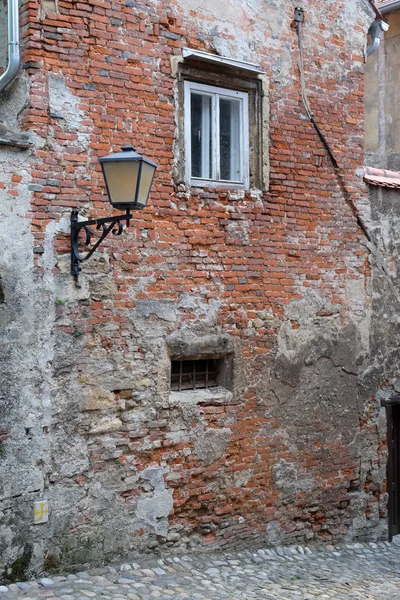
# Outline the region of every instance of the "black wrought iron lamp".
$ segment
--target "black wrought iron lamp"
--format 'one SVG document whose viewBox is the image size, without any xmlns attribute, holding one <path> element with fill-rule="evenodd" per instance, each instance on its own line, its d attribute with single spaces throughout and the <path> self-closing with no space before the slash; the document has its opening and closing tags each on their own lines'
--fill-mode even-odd
<svg viewBox="0 0 400 600">
<path fill-rule="evenodd" d="M 90 258 L 104 239 L 110 232 L 114 235 L 122 235 L 124 221 L 129 228 L 131 216 L 131 210 L 137 210 L 145 207 L 148 200 L 157 164 L 136 153 L 132 145 L 123 146 L 120 152 L 99 158 L 101 165 L 110 202 L 113 207 L 126 210 L 126 214 L 86 221 L 78 221 L 78 211 L 72 211 L 71 216 L 71 272 L 77 278 L 81 269 L 80 263 Z M 79 253 L 78 240 L 81 229 L 85 232 L 85 245 L 89 246 L 92 237 L 98 238 L 96 242 L 84 257 Z M 95 230 L 91 228 L 95 225 Z"/>
</svg>

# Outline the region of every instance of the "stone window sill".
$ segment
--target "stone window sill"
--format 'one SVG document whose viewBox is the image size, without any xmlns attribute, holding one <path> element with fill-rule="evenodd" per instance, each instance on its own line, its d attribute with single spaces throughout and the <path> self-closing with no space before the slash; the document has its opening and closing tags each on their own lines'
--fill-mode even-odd
<svg viewBox="0 0 400 600">
<path fill-rule="evenodd" d="M 228 404 L 232 402 L 233 398 L 232 392 L 222 387 L 214 387 L 216 388 L 190 390 L 176 391 L 170 392 L 169 399 L 169 404 L 173 406 L 185 404 Z"/>
</svg>

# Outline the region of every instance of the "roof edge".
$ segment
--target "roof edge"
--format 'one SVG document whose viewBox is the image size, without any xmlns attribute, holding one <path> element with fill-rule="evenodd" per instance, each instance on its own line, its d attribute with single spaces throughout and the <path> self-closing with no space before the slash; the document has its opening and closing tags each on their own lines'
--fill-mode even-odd
<svg viewBox="0 0 400 600">
<path fill-rule="evenodd" d="M 366 166 L 364 169 L 364 181 L 371 185 L 375 185 L 383 187 L 396 188 L 400 189 L 400 172 Z"/>
</svg>

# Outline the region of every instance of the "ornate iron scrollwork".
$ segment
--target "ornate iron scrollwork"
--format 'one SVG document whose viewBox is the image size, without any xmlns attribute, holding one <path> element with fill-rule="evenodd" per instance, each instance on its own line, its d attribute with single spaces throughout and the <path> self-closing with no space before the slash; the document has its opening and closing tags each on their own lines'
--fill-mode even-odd
<svg viewBox="0 0 400 600">
<path fill-rule="evenodd" d="M 118 236 L 123 234 L 124 221 L 127 228 L 130 224 L 131 214 L 128 209 L 125 215 L 121 215 L 93 220 L 83 221 L 78 221 L 78 211 L 72 211 L 71 216 L 71 272 L 77 278 L 81 270 L 80 263 L 85 260 L 89 259 L 109 233 Z M 85 234 L 84 246 L 90 246 L 92 238 L 97 238 L 96 242 L 85 255 L 80 254 L 79 249 L 79 233 L 83 230 Z M 95 225 L 95 229 L 91 228 Z"/>
</svg>

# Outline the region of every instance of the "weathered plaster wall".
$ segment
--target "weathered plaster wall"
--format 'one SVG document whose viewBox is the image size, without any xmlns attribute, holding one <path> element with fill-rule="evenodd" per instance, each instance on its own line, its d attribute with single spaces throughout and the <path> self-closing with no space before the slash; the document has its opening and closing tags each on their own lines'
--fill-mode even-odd
<svg viewBox="0 0 400 600">
<path fill-rule="evenodd" d="M 370 339 L 372 359 L 361 380 L 361 384 L 367 388 L 374 387 L 380 388 L 378 394 L 380 400 L 396 394 L 399 390 L 398 369 L 398 328 L 399 322 L 398 307 L 400 300 L 397 277 L 399 266 L 399 236 L 398 232 L 399 218 L 399 190 L 370 186 L 369 193 L 371 205 L 371 221 L 370 226 L 374 236 L 378 253 L 373 271 L 372 286 L 372 297 L 374 318 Z M 378 383 L 383 371 L 385 375 L 385 381 Z"/>
<path fill-rule="evenodd" d="M 50 397 L 46 382 L 48 369 L 47 352 L 53 323 L 49 314 L 49 301 L 43 281 L 33 270 L 33 254 L 34 240 L 29 225 L 32 178 L 32 152 L 14 147 L 3 147 L 1 151 L 0 177 L 1 215 L 1 248 L 0 271 L 2 291 L 0 309 L 1 336 L 0 423 L 8 437 L 5 445 L 1 447 L 0 469 L 1 509 L 2 522 L 0 544 L 2 554 L 8 557 L 7 561 L 11 563 L 25 553 L 28 562 L 37 549 L 30 531 L 30 519 L 25 518 L 32 513 L 33 502 L 44 486 L 46 476 L 44 466 L 48 450 L 48 432 L 51 422 Z M 13 92 L 9 92 L 3 97 L 1 105 L 2 114 L 14 114 L 14 121 L 27 96 L 21 77 Z"/>
<path fill-rule="evenodd" d="M 400 34 L 400 11 L 396 10 L 385 15 L 385 20 L 389 25 L 389 30 L 384 34 L 377 52 L 369 57 L 366 67 L 365 100 L 366 148 L 366 160 L 368 165 L 396 170 L 400 170 L 400 118 L 398 113 L 399 97 L 399 91 L 397 83 L 400 72 L 400 56 L 398 44 L 398 38 Z"/>
<path fill-rule="evenodd" d="M 15 126 L 27 131 L 32 146 L 27 150 L 1 149 L 3 209 L 7 223 L 2 260 L 4 338 L 12 350 L 4 354 L 3 423 L 11 433 L 2 446 L 3 480 L 0 561 L 9 580 L 42 568 L 79 566 L 136 550 L 200 548 L 206 545 L 248 544 L 253 540 L 277 543 L 381 537 L 385 531 L 384 461 L 377 426 L 382 416 L 370 399 L 379 387 L 379 376 L 368 381 L 364 371 L 369 365 L 371 300 L 368 248 L 301 102 L 293 17 L 295 4 L 289 1 L 201 3 L 154 0 L 115 2 L 60 3 L 28 1 L 24 15 L 24 70 L 9 94 L 22 107 L 15 112 Z M 258 188 L 245 192 L 189 188 L 175 180 L 178 140 L 176 59 L 185 45 L 262 64 L 269 82 L 269 123 L 270 177 L 268 193 Z M 372 15 L 365 1 L 303 1 L 306 18 L 304 30 L 305 75 L 312 108 L 341 165 L 346 188 L 354 202 L 366 207 L 364 187 L 356 173 L 363 160 L 362 94 L 365 38 Z M 132 227 L 121 239 L 106 242 L 102 253 L 84 265 L 77 288 L 69 273 L 68 217 L 72 207 L 95 217 L 109 215 L 97 157 L 130 141 L 159 164 L 150 207 L 135 216 Z M 216 390 L 169 393 L 170 358 L 183 352 L 188 356 L 225 356 L 231 376 Z M 49 522 L 33 526 L 33 500 L 48 500 Z"/>
<path fill-rule="evenodd" d="M 400 298 L 397 281 L 399 254 L 399 243 L 397 229 L 399 218 L 398 203 L 400 194 L 394 189 L 369 186 L 369 206 L 366 222 L 373 243 L 371 247 L 371 260 L 372 272 L 371 287 L 372 313 L 370 337 L 370 351 L 360 377 L 360 398 L 366 399 L 372 390 L 376 390 L 374 402 L 365 404 L 364 413 L 364 423 L 368 423 L 368 417 L 373 415 L 376 419 L 376 435 L 380 441 L 379 460 L 372 460 L 374 449 L 370 446 L 365 447 L 364 456 L 368 457 L 370 488 L 377 488 L 385 470 L 386 432 L 386 420 L 382 409 L 378 409 L 381 402 L 399 393 L 398 368 L 398 309 Z M 400 67 L 400 56 L 398 42 L 400 23 L 400 11 L 395 11 L 385 15 L 385 19 L 390 25 L 389 31 L 385 33 L 377 52 L 369 58 L 366 66 L 365 89 L 366 163 L 371 166 L 396 170 L 400 169 L 399 150 L 397 138 L 399 126 L 397 73 Z M 371 424 L 362 426 L 371 430 Z"/>
<path fill-rule="evenodd" d="M 372 315 L 370 339 L 370 352 L 368 360 L 364 362 L 364 368 L 359 382 L 361 399 L 365 399 L 375 388 L 376 394 L 372 402 L 364 404 L 363 430 L 368 429 L 371 435 L 375 426 L 375 435 L 380 441 L 378 456 L 373 456 L 375 449 L 364 441 L 364 448 L 362 466 L 367 471 L 369 482 L 369 489 L 378 489 L 380 482 L 386 475 L 386 417 L 380 405 L 382 401 L 399 394 L 400 384 L 398 377 L 399 351 L 398 335 L 399 321 L 398 311 L 400 300 L 398 283 L 399 259 L 399 238 L 398 234 L 399 214 L 399 190 L 370 186 L 369 193 L 371 209 L 371 219 L 369 225 L 375 244 L 372 262 Z"/>
</svg>

